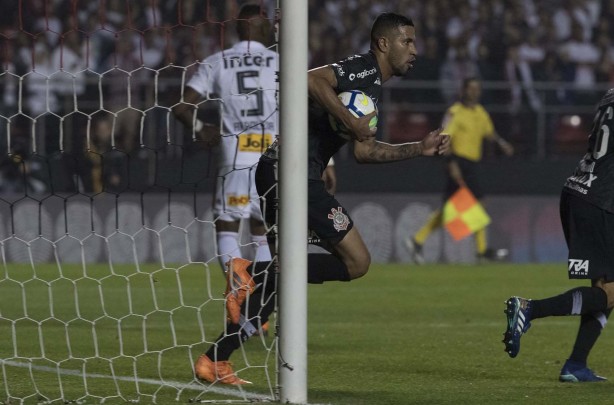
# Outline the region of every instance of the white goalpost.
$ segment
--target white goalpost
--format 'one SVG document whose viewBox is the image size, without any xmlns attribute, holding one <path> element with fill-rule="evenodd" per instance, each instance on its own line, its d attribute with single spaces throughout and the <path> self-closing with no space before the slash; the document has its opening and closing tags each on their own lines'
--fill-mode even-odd
<svg viewBox="0 0 614 405">
<path fill-rule="evenodd" d="M 307 403 L 307 192 L 307 69 L 308 64 L 307 57 L 307 21 L 308 9 L 306 0 L 282 0 L 281 5 L 282 14 L 280 48 L 281 134 L 282 138 L 280 160 L 280 215 L 279 222 L 280 268 L 279 301 L 280 336 L 279 347 L 280 399 L 283 404 L 287 402 L 300 404 Z"/>
<path fill-rule="evenodd" d="M 280 116 L 281 122 L 279 244 L 278 326 L 249 339 L 231 356 L 235 373 L 254 385 L 235 386 L 198 380 L 193 371 L 194 362 L 227 330 L 223 274 L 219 266 L 215 231 L 219 220 L 210 208 L 216 181 L 225 181 L 225 174 L 215 172 L 215 152 L 202 146 L 173 116 L 173 109 L 181 100 L 181 90 L 205 58 L 236 40 L 232 25 L 241 1 L 219 2 L 215 0 L 164 2 L 133 2 L 122 0 L 83 2 L 67 0 L 30 10 L 28 2 L 17 2 L 5 12 L 14 14 L 15 25 L 0 34 L 0 191 L 0 377 L 0 402 L 9 404 L 44 403 L 139 402 L 260 402 L 307 403 L 307 0 L 280 0 Z M 243 220 L 239 245 L 242 254 L 253 257 L 253 243 Z M 198 114 L 209 114 L 217 99 L 207 94 L 197 106 Z M 252 97 L 254 88 L 245 88 L 245 99 Z M 241 136 L 239 131 L 224 136 Z M 274 1 L 259 1 L 270 6 Z"/>
</svg>

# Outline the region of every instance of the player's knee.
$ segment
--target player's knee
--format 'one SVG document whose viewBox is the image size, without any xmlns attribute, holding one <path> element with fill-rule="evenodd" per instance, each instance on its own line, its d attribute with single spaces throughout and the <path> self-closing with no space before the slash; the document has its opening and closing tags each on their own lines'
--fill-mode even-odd
<svg viewBox="0 0 614 405">
<path fill-rule="evenodd" d="M 370 254 L 367 249 L 363 251 L 357 252 L 352 259 L 350 264 L 346 263 L 348 267 L 348 271 L 351 280 L 359 278 L 363 276 L 367 273 L 370 266 L 371 260 Z"/>
<path fill-rule="evenodd" d="M 607 308 L 609 309 L 614 308 L 614 282 L 599 282 L 595 285 L 602 289 L 606 293 L 607 299 Z"/>
</svg>

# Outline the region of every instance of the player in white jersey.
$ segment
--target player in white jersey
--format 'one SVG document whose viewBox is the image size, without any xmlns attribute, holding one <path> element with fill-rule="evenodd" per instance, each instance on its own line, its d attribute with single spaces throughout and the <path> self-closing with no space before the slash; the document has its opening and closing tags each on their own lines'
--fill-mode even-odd
<svg viewBox="0 0 614 405">
<path fill-rule="evenodd" d="M 254 175 L 258 159 L 278 134 L 278 120 L 276 90 L 278 63 L 278 54 L 265 46 L 271 42 L 271 24 L 263 15 L 259 5 L 243 5 L 239 13 L 237 27 L 239 42 L 230 48 L 207 57 L 185 86 L 182 103 L 174 109 L 175 116 L 188 128 L 192 129 L 198 139 L 214 143 L 219 140 L 219 150 L 214 211 L 219 259 L 222 266 L 232 257 L 241 257 L 239 242 L 239 226 L 242 218 L 250 218 L 251 243 L 256 247 L 255 255 L 258 261 L 271 259 L 257 193 L 254 183 Z M 196 118 L 196 110 L 204 98 L 205 103 L 218 102 L 223 125 L 218 130 L 217 123 L 204 123 Z"/>
</svg>

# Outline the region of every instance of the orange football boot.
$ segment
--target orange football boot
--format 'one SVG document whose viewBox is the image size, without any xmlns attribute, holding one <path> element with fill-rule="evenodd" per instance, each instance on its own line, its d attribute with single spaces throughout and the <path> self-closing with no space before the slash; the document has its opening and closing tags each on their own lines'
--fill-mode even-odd
<svg viewBox="0 0 614 405">
<path fill-rule="evenodd" d="M 251 384 L 251 382 L 241 379 L 235 374 L 229 361 L 220 361 L 214 362 L 205 355 L 203 353 L 198 359 L 195 364 L 194 369 L 195 374 L 198 379 L 213 383 L 218 382 L 224 384 L 236 385 Z"/>
<path fill-rule="evenodd" d="M 226 263 L 227 268 L 226 275 L 227 284 L 225 293 L 227 314 L 229 320 L 235 324 L 239 324 L 241 312 L 241 305 L 245 302 L 247 295 L 252 293 L 255 288 L 255 283 L 248 269 L 252 262 L 242 258 L 233 258 Z"/>
</svg>

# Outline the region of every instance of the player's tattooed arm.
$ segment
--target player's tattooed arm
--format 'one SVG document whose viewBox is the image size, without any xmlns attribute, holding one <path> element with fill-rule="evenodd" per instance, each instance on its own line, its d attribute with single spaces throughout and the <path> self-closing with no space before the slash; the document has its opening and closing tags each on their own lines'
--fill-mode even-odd
<svg viewBox="0 0 614 405">
<path fill-rule="evenodd" d="M 374 140 L 361 143 L 355 142 L 354 145 L 354 153 L 356 160 L 360 163 L 381 163 L 392 162 L 411 158 L 422 155 L 422 147 L 420 142 L 399 144 L 395 145 Z"/>
<path fill-rule="evenodd" d="M 429 133 L 422 141 L 418 142 L 399 144 L 390 144 L 374 140 L 371 140 L 360 143 L 354 141 L 354 156 L 359 163 L 380 163 L 391 162 L 408 159 L 419 156 L 431 156 L 447 154 L 450 146 L 449 136 L 441 133 L 442 129 L 440 128 Z"/>
</svg>

